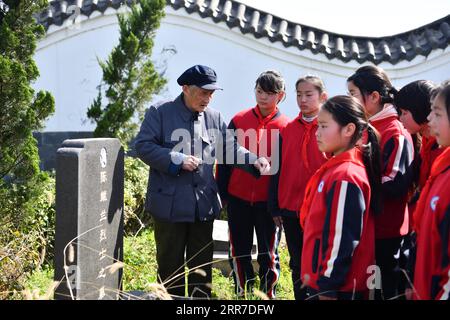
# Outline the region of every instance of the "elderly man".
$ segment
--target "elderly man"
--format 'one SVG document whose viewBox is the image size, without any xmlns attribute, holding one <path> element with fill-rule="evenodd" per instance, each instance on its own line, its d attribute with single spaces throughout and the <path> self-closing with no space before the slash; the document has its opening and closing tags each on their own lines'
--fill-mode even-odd
<svg viewBox="0 0 450 320">
<path fill-rule="evenodd" d="M 184 270 L 185 264 L 189 268 L 188 287 L 188 296 L 206 298 L 210 297 L 212 276 L 211 267 L 213 256 L 213 242 L 212 238 L 213 220 L 218 216 L 221 206 L 213 170 L 215 160 L 224 161 L 221 155 L 226 154 L 227 164 L 233 164 L 255 175 L 268 173 L 270 166 L 266 158 L 260 158 L 238 145 L 234 136 L 226 133 L 227 125 L 219 112 L 208 107 L 215 90 L 220 89 L 217 84 L 217 77 L 214 70 L 206 66 L 196 65 L 185 71 L 177 80 L 183 91 L 175 100 L 156 106 L 152 106 L 147 112 L 136 140 L 135 146 L 138 156 L 151 168 L 147 195 L 146 208 L 153 216 L 157 252 L 158 280 L 164 284 L 170 294 L 177 296 L 185 296 Z M 236 159 L 244 159 L 240 165 Z M 230 160 L 229 154 L 235 155 Z"/>
</svg>

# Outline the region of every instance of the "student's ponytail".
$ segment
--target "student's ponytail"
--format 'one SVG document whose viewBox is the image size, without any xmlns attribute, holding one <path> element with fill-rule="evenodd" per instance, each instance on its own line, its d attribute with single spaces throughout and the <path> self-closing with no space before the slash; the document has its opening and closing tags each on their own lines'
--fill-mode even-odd
<svg viewBox="0 0 450 320">
<path fill-rule="evenodd" d="M 383 105 L 387 103 L 393 103 L 396 95 L 398 94 L 398 90 L 393 86 L 388 76 L 384 70 L 378 67 L 371 65 L 366 65 L 356 70 L 354 74 L 347 78 L 347 82 L 351 82 L 360 90 L 363 95 L 362 97 L 365 104 L 366 99 L 366 95 L 370 94 L 373 92 L 378 92 L 380 96 L 380 104 Z"/>
<path fill-rule="evenodd" d="M 382 209 L 382 200 L 381 161 L 381 150 L 378 135 L 376 129 L 369 123 L 367 123 L 367 144 L 362 146 L 363 156 L 363 160 L 372 190 L 371 195 L 371 199 L 370 206 L 372 210 L 375 214 L 379 214 Z"/>
</svg>

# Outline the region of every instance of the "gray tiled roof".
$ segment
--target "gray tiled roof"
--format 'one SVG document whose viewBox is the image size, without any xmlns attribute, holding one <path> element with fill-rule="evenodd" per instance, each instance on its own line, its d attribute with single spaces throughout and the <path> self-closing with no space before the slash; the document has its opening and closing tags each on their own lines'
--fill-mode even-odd
<svg viewBox="0 0 450 320">
<path fill-rule="evenodd" d="M 450 44 L 450 14 L 443 18 L 429 24 L 407 32 L 387 37 L 363 37 L 338 34 L 291 22 L 233 0 L 166 0 L 167 5 L 176 10 L 186 10 L 189 14 L 197 13 L 204 18 L 210 17 L 215 23 L 224 22 L 230 28 L 237 27 L 244 34 L 251 34 L 256 38 L 265 38 L 273 42 L 279 41 L 286 47 L 295 47 L 301 50 L 309 50 L 315 54 L 319 53 L 323 54 L 329 59 L 336 58 L 345 62 L 352 60 L 362 63 L 368 61 L 378 64 L 384 61 L 394 64 L 404 60 L 410 61 L 419 55 L 426 56 L 432 51 L 439 48 L 444 49 Z M 131 3 L 131 0 L 56 0 L 51 2 L 49 8 L 38 16 L 38 21 L 47 29 L 51 24 L 60 25 L 73 14 L 72 10 L 67 13 L 67 9 L 72 5 L 78 6 L 83 14 L 88 16 L 95 11 L 104 12 L 108 7 L 118 8 L 124 3 Z"/>
</svg>

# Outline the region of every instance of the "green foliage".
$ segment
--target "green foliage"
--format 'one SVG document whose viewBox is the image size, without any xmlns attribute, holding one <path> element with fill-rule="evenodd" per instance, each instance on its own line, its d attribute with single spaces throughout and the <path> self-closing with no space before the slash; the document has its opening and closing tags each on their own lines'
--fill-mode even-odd
<svg viewBox="0 0 450 320">
<path fill-rule="evenodd" d="M 43 262 L 47 250 L 51 244 L 54 213 L 51 200 L 47 199 L 53 191 L 53 180 L 45 173 L 39 171 L 39 159 L 36 140 L 32 137 L 32 132 L 41 129 L 46 118 L 54 112 L 54 100 L 50 93 L 42 91 L 36 92 L 31 85 L 40 75 L 33 58 L 38 39 L 44 35 L 44 28 L 36 23 L 33 15 L 47 7 L 46 0 L 2 0 L 6 6 L 1 7 L 0 36 L 0 293 L 0 298 L 9 295 L 8 291 L 20 290 L 23 278 L 34 268 Z"/>
<path fill-rule="evenodd" d="M 5 1 L 9 8 L 0 25 L 0 158 L 0 188 L 5 186 L 5 176 L 8 180 L 27 181 L 39 174 L 39 159 L 35 140 L 32 136 L 32 132 L 40 129 L 48 116 L 54 112 L 54 100 L 49 92 L 40 91 L 36 94 L 30 83 L 38 78 L 39 72 L 33 58 L 37 40 L 45 33 L 42 26 L 36 24 L 32 15 L 46 7 L 46 1 L 28 0 L 21 1 Z"/>
<path fill-rule="evenodd" d="M 149 175 L 149 167 L 138 158 L 126 157 L 125 160 L 125 170 L 124 193 L 124 216 L 125 234 L 134 235 L 139 232 L 139 230 L 150 225 L 151 221 L 149 214 L 145 212 L 145 201 L 147 190 L 147 183 Z"/>
<path fill-rule="evenodd" d="M 265 294 L 257 294 L 253 292 L 246 291 L 243 297 L 238 298 L 234 292 L 234 284 L 232 276 L 225 276 L 217 269 L 213 268 L 213 283 L 212 294 L 213 298 L 223 300 L 261 300 Z M 279 251 L 281 271 L 279 280 L 277 286 L 277 300 L 293 300 L 294 296 L 291 277 L 291 272 L 289 266 L 289 262 L 290 256 L 284 240 L 279 247 Z M 254 288 L 259 288 L 260 282 L 259 276 L 255 279 Z M 255 270 L 256 274 L 257 270 Z"/>
<path fill-rule="evenodd" d="M 41 174 L 40 189 L 32 189 L 34 200 L 25 204 L 23 209 L 30 213 L 19 224 L 16 220 L 10 219 L 2 219 L 2 224 L 0 230 L 0 299 L 10 296 L 14 298 L 14 292 L 24 290 L 23 281 L 28 277 L 31 272 L 42 265 L 52 264 L 54 241 L 55 219 L 55 199 L 54 195 L 55 179 L 47 174 Z M 6 200 L 13 202 L 16 201 L 18 203 L 23 200 L 21 193 L 26 192 L 26 188 L 22 185 L 14 185 L 9 191 L 12 197 Z"/>
<path fill-rule="evenodd" d="M 136 237 L 131 236 L 124 238 L 124 261 L 125 265 L 123 275 L 123 291 L 142 290 L 148 290 L 150 284 L 155 283 L 157 279 L 156 270 L 157 270 L 156 257 L 156 248 L 153 230 L 147 229 Z"/>
<path fill-rule="evenodd" d="M 31 297 L 27 297 L 26 293 L 24 298 L 41 299 L 50 299 L 53 295 L 51 291 L 53 287 L 54 269 L 49 266 L 45 266 L 44 268 L 39 268 L 33 272 L 26 282 L 25 291 Z"/>
<path fill-rule="evenodd" d="M 140 119 L 143 118 L 146 103 L 150 101 L 153 94 L 157 93 L 162 89 L 166 82 L 155 70 L 151 57 L 155 32 L 159 28 L 161 20 L 164 16 L 165 0 L 142 0 L 137 4 L 132 4 L 130 15 L 118 15 L 120 31 L 119 44 L 112 51 L 106 62 L 99 61 L 103 74 L 102 83 L 99 87 L 99 94 L 88 109 L 87 116 L 98 125 L 94 132 L 94 137 L 118 137 L 126 149 L 129 142 L 137 133 L 138 126 L 132 119 L 137 115 Z M 103 104 L 104 97 L 108 102 Z"/>
</svg>

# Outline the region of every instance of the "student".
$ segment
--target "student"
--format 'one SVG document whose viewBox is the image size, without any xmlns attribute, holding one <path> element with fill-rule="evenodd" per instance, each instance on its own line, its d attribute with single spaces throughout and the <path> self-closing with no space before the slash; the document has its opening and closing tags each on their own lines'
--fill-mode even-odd
<svg viewBox="0 0 450 320">
<path fill-rule="evenodd" d="M 376 256 L 376 261 L 381 271 L 382 297 L 379 290 L 376 293 L 378 299 L 390 299 L 400 294 L 398 287 L 402 275 L 399 266 L 399 251 L 404 237 L 409 231 L 409 222 L 407 202 L 408 194 L 412 184 L 413 141 L 410 135 L 398 119 L 398 114 L 392 103 L 396 91 L 385 72 L 380 68 L 371 65 L 359 68 L 347 81 L 348 89 L 351 95 L 357 98 L 363 105 L 371 123 L 380 134 L 380 142 L 382 153 L 382 184 L 383 212 L 375 218 Z"/>
<path fill-rule="evenodd" d="M 270 176 L 263 176 L 258 179 L 243 170 L 229 166 L 219 165 L 217 179 L 222 200 L 228 203 L 227 213 L 228 217 L 230 244 L 230 258 L 237 295 L 242 296 L 252 288 L 255 280 L 251 257 L 254 229 L 257 235 L 260 288 L 269 298 L 275 298 L 277 284 L 280 272 L 278 249 L 281 231 L 275 224 L 267 209 L 267 205 Z M 256 106 L 238 113 L 232 118 L 229 128 L 236 130 L 238 142 L 256 154 L 263 154 L 270 158 L 272 148 L 271 141 L 278 141 L 279 131 L 287 125 L 290 120 L 279 111 L 278 106 L 285 96 L 285 82 L 280 73 L 276 71 L 265 71 L 257 78 L 255 88 Z"/>
<path fill-rule="evenodd" d="M 317 141 L 320 151 L 334 154 L 313 176 L 308 184 L 304 201 L 300 211 L 300 221 L 304 229 L 304 239 L 301 266 L 301 275 L 303 282 L 308 288 L 311 298 L 328 299 L 363 299 L 368 297 L 368 268 L 375 263 L 374 232 L 374 215 L 380 211 L 381 165 L 379 160 L 380 149 L 376 130 L 369 124 L 364 109 L 357 99 L 347 96 L 337 96 L 328 100 L 322 107 L 318 117 Z M 360 144 L 360 139 L 365 131 L 368 143 L 364 145 Z"/>
<path fill-rule="evenodd" d="M 280 163 L 278 173 L 272 176 L 270 187 L 268 206 L 276 225 L 284 228 L 287 245 L 290 256 L 289 264 L 292 274 L 295 300 L 306 300 L 306 289 L 302 285 L 300 277 L 300 270 L 301 252 L 303 240 L 303 234 L 297 213 L 302 204 L 307 183 L 316 170 L 328 159 L 318 148 L 315 134 L 317 130 L 317 118 L 321 105 L 326 101 L 327 97 L 324 84 L 320 78 L 315 76 L 306 76 L 301 78 L 296 82 L 297 102 L 301 112 L 298 117 L 292 121 L 282 130 L 280 138 Z"/>
<path fill-rule="evenodd" d="M 400 120 L 406 129 L 416 140 L 415 146 L 414 173 L 415 190 L 409 204 L 409 209 L 410 219 L 412 217 L 415 205 L 418 199 L 420 191 L 424 186 L 427 179 L 430 173 L 432 163 L 442 151 L 437 142 L 435 137 L 431 136 L 427 118 L 431 110 L 431 95 L 436 86 L 430 81 L 422 80 L 418 80 L 405 85 L 395 96 L 394 103 L 395 107 L 400 111 Z M 412 218 L 409 224 L 412 225 Z"/>
<path fill-rule="evenodd" d="M 423 189 L 416 209 L 417 231 L 417 255 L 414 280 L 415 294 L 415 299 L 424 299 L 449 300 L 450 286 L 450 190 L 447 185 L 450 180 L 450 131 L 450 83 L 446 81 L 436 92 L 428 119 L 431 132 L 436 138 L 438 143 L 445 148 L 433 163 L 430 176 Z"/>
<path fill-rule="evenodd" d="M 405 238 L 401 248 L 400 267 L 408 272 L 408 278 L 403 278 L 401 285 L 400 292 L 409 287 L 413 279 L 415 261 L 416 245 L 416 236 L 414 224 L 414 212 L 420 192 L 423 188 L 431 170 L 431 166 L 435 159 L 442 153 L 443 149 L 439 147 L 435 137 L 431 136 L 427 118 L 431 110 L 431 95 L 435 86 L 431 81 L 421 80 L 417 80 L 406 85 L 395 95 L 394 104 L 399 112 L 400 116 L 400 120 L 404 126 L 413 137 L 415 155 L 413 163 L 413 184 L 408 203 L 410 227 L 410 233 Z"/>
</svg>

